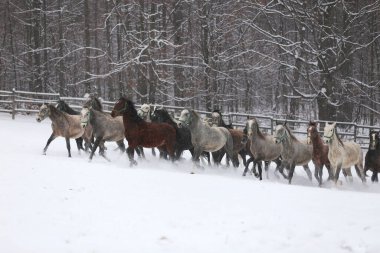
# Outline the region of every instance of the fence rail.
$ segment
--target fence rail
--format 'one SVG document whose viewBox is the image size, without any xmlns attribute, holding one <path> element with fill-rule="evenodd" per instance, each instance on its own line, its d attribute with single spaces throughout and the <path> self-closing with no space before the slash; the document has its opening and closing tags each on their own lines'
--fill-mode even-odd
<svg viewBox="0 0 380 253">
<path fill-rule="evenodd" d="M 31 114 L 39 112 L 39 106 L 44 103 L 56 103 L 58 99 L 65 100 L 73 109 L 80 109 L 87 98 L 75 97 L 62 97 L 57 93 L 41 93 L 37 92 L 21 91 L 13 89 L 12 91 L 0 90 L 0 112 L 9 113 L 12 115 L 12 119 L 15 119 L 17 113 Z M 345 140 L 353 140 L 361 145 L 362 149 L 367 149 L 369 140 L 368 136 L 370 130 L 380 130 L 380 127 L 376 126 L 363 125 L 350 122 L 337 122 L 339 133 Z M 265 115 L 249 114 L 244 113 L 230 112 L 223 115 L 224 119 L 235 127 L 244 127 L 247 118 L 254 117 L 259 121 L 261 129 L 265 132 L 273 134 L 276 122 L 284 122 L 286 119 L 280 119 Z M 287 121 L 294 133 L 301 136 L 306 137 L 307 128 L 309 121 L 303 120 L 288 120 Z M 164 105 L 165 108 L 174 115 L 177 114 L 185 108 L 177 106 Z M 102 101 L 105 111 L 110 112 L 115 102 L 111 101 Z M 208 116 L 212 113 L 210 112 L 195 110 L 203 116 Z M 320 133 L 326 121 L 318 121 L 320 124 Z M 157 104 L 153 106 L 161 107 L 162 105 Z"/>
</svg>

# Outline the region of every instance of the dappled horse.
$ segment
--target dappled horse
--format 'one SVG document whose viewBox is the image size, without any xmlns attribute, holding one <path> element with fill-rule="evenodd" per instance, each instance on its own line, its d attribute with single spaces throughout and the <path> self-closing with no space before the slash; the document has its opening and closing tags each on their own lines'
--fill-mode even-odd
<svg viewBox="0 0 380 253">
<path fill-rule="evenodd" d="M 230 132 L 233 138 L 234 148 L 234 156 L 231 158 L 235 159 L 234 164 L 238 166 L 239 165 L 238 154 L 240 154 L 243 160 L 244 167 L 246 164 L 246 157 L 245 144 L 242 143 L 243 137 L 244 139 L 244 134 L 241 130 L 233 129 L 232 124 L 226 124 L 223 119 L 223 116 L 219 110 L 214 110 L 211 115 L 211 122 L 212 122 L 211 126 L 222 127 L 224 127 L 231 131 Z M 212 153 L 213 158 L 215 163 L 219 164 L 225 153 L 225 149 L 220 150 Z M 226 160 L 227 166 L 229 166 L 229 161 L 230 159 L 227 155 Z"/>
<path fill-rule="evenodd" d="M 280 172 L 286 179 L 287 177 L 290 185 L 292 180 L 294 172 L 295 166 L 303 166 L 308 176 L 309 180 L 312 180 L 312 174 L 308 166 L 309 161 L 312 160 L 312 146 L 301 142 L 297 139 L 287 126 L 286 122 L 285 124 L 278 124 L 275 129 L 275 133 L 274 136 L 276 144 L 280 145 L 282 146 L 281 155 L 281 161 Z M 285 167 L 288 171 L 288 177 L 282 172 Z"/>
<path fill-rule="evenodd" d="M 83 150 L 83 139 L 85 142 L 85 146 L 84 150 L 87 151 L 92 148 L 92 130 L 90 126 L 86 128 L 84 133 L 82 136 L 82 137 L 76 139 L 77 145 L 80 145 L 82 150 Z M 71 115 L 80 115 L 80 112 L 76 111 L 69 106 L 64 100 L 60 99 L 57 102 L 56 108 L 61 111 L 65 112 Z"/>
<path fill-rule="evenodd" d="M 177 124 L 172 118 L 169 114 L 168 111 L 162 108 L 155 108 L 152 114 L 151 113 L 151 118 L 152 122 L 164 123 L 168 123 L 176 129 L 176 133 L 175 156 L 178 161 L 184 150 L 189 150 L 193 157 L 194 153 L 194 148 L 191 141 L 191 133 L 188 127 L 183 127 L 179 128 Z M 209 166 L 210 164 L 210 156 L 208 152 L 203 152 L 202 155 L 207 159 Z"/>
<path fill-rule="evenodd" d="M 122 97 L 115 104 L 111 114 L 114 117 L 123 116 L 124 134 L 128 142 L 128 146 L 127 151 L 130 162 L 130 166 L 136 165 L 137 163 L 134 159 L 134 151 L 136 147 L 140 146 L 148 148 L 158 147 L 160 151 L 167 152 L 172 160 L 174 160 L 175 145 L 176 139 L 176 132 L 173 126 L 166 123 L 156 123 L 154 122 L 150 123 L 145 121 L 139 117 L 132 101 Z"/>
<path fill-rule="evenodd" d="M 282 149 L 280 145 L 275 144 L 273 136 L 269 135 L 265 135 L 261 133 L 258 122 L 257 122 L 256 118 L 252 118 L 247 121 L 244 131 L 248 138 L 248 146 L 251 156 L 249 160 L 253 160 L 254 164 L 254 169 L 256 163 L 258 165 L 259 173 L 257 176 L 262 180 L 262 161 L 266 162 L 265 164 L 265 168 L 267 179 L 268 177 L 268 170 L 270 161 L 275 161 L 278 168 L 281 164 L 280 156 Z M 243 175 L 244 177 L 248 171 L 249 162 L 247 161 Z"/>
<path fill-rule="evenodd" d="M 372 182 L 378 182 L 378 172 L 380 172 L 380 136 L 379 131 L 375 131 L 371 130 L 369 134 L 370 143 L 369 144 L 368 150 L 365 157 L 365 161 L 364 172 L 365 174 L 370 169 L 373 173 L 371 179 Z"/>
<path fill-rule="evenodd" d="M 317 123 L 312 121 L 310 121 L 307 130 L 307 144 L 312 145 L 313 147 L 312 160 L 315 166 L 315 172 L 314 174 L 320 186 L 322 185 L 323 166 L 326 166 L 326 168 L 329 174 L 329 180 L 332 180 L 331 168 L 329 158 L 328 160 L 328 155 L 329 149 L 328 145 L 324 144 L 320 135 L 318 132 L 317 127 Z"/>
<path fill-rule="evenodd" d="M 331 165 L 331 169 L 334 179 L 335 184 L 338 182 L 340 170 L 343 169 L 348 176 L 350 182 L 352 182 L 351 167 L 354 165 L 358 176 L 361 178 L 362 182 L 365 182 L 365 176 L 363 168 L 363 156 L 360 145 L 354 142 L 342 142 L 338 136 L 336 128 L 336 123 L 329 124 L 327 122 L 324 131 L 324 141 L 328 144 L 329 148 L 328 157 Z"/>
<path fill-rule="evenodd" d="M 43 154 L 45 155 L 49 145 L 55 138 L 59 136 L 64 137 L 66 141 L 66 145 L 68 152 L 68 156 L 71 157 L 70 139 L 77 139 L 83 135 L 84 131 L 80 124 L 80 115 L 70 115 L 57 109 L 54 105 L 50 104 L 43 104 L 40 109 L 37 115 L 36 120 L 39 122 L 43 121 L 45 118 L 49 117 L 53 123 L 51 124 L 53 132 L 49 138 L 45 147 L 43 150 Z M 80 152 L 81 147 L 77 144 L 78 149 Z"/>
<path fill-rule="evenodd" d="M 84 129 L 90 124 L 92 128 L 92 133 L 95 139 L 94 145 L 93 145 L 89 159 L 91 160 L 98 146 L 104 146 L 104 142 L 117 142 L 120 149 L 123 153 L 125 151 L 125 147 L 123 142 L 124 136 L 124 127 L 122 117 L 117 117 L 113 118 L 108 114 L 93 109 L 91 106 L 89 107 L 84 106 L 81 111 L 81 124 Z M 100 155 L 109 160 L 104 153 L 104 149 L 100 149 Z"/>
<path fill-rule="evenodd" d="M 214 152 L 224 148 L 228 156 L 231 158 L 233 157 L 233 140 L 230 132 L 226 128 L 222 127 L 211 127 L 205 124 L 197 113 L 191 110 L 185 109 L 181 113 L 178 125 L 179 127 L 188 126 L 191 132 L 191 140 L 194 147 L 194 153 L 193 160 L 196 166 L 200 166 L 199 163 L 199 158 L 202 152 Z M 236 164 L 233 165 L 236 166 Z"/>
</svg>

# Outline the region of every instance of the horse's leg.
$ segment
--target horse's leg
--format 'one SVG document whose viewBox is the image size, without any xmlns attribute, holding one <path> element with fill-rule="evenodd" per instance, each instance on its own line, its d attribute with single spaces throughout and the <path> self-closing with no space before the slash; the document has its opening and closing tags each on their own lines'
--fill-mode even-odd
<svg viewBox="0 0 380 253">
<path fill-rule="evenodd" d="M 247 173 L 249 169 L 249 165 L 252 161 L 253 163 L 253 159 L 251 156 L 247 161 L 245 165 L 245 168 L 243 173 L 242 176 L 246 176 L 246 172 Z"/>
<path fill-rule="evenodd" d="M 289 168 L 288 183 L 291 184 L 292 178 L 294 173 L 295 167 L 295 163 L 293 162 L 292 164 L 288 164 L 291 166 L 288 166 Z"/>
<path fill-rule="evenodd" d="M 77 146 L 78 151 L 81 152 L 79 151 L 84 150 L 83 145 L 83 139 L 84 138 L 80 137 L 75 139 Z"/>
<path fill-rule="evenodd" d="M 93 157 L 95 152 L 99 145 L 102 140 L 102 137 L 98 137 L 95 141 L 93 146 L 91 150 L 91 153 L 89 158 L 91 161 Z"/>
<path fill-rule="evenodd" d="M 46 155 L 46 150 L 47 152 L 48 147 L 50 144 L 56 137 L 54 134 L 55 133 L 52 133 L 48 140 L 46 145 L 43 150 L 43 155 Z"/>
<path fill-rule="evenodd" d="M 308 165 L 306 164 L 307 165 L 303 165 L 303 167 L 305 171 L 306 172 L 308 177 L 311 182 L 312 180 L 312 173 Z"/>
<path fill-rule="evenodd" d="M 323 178 L 323 164 L 321 164 L 318 170 L 319 172 L 319 178 L 318 182 L 320 187 L 321 187 Z"/>
<path fill-rule="evenodd" d="M 155 148 L 152 148 L 152 155 L 155 156 L 156 156 Z"/>
<path fill-rule="evenodd" d="M 202 152 L 201 148 L 199 148 L 195 147 L 194 150 L 194 155 L 192 159 L 193 159 L 193 163 L 194 163 L 196 167 L 201 168 L 203 167 L 200 166 L 200 162 L 199 158 Z"/>
<path fill-rule="evenodd" d="M 137 165 L 137 163 L 134 159 L 134 154 L 135 148 L 128 146 L 127 150 L 127 154 L 130 162 L 130 167 L 135 166 L 133 165 Z"/>
<path fill-rule="evenodd" d="M 318 183 L 319 181 L 319 172 L 321 165 L 318 163 L 314 163 L 315 171 L 314 170 L 314 175 L 317 181 Z"/>
<path fill-rule="evenodd" d="M 374 171 L 375 177 L 375 182 L 378 182 L 378 172 L 376 171 Z"/>
<path fill-rule="evenodd" d="M 270 161 L 265 161 L 264 164 L 265 164 L 265 168 L 266 178 L 269 179 L 269 169 Z"/>
<path fill-rule="evenodd" d="M 286 175 L 285 176 L 284 169 L 285 168 L 290 166 L 286 163 L 286 162 L 282 161 L 281 164 L 280 168 L 279 166 L 279 171 L 284 178 L 287 179 L 290 177 Z"/>
<path fill-rule="evenodd" d="M 325 163 L 325 166 L 328 172 L 329 176 L 328 175 L 328 180 L 331 180 L 332 181 L 334 177 L 333 174 L 332 170 L 331 165 L 326 165 Z"/>
<path fill-rule="evenodd" d="M 353 183 L 353 179 L 351 171 L 351 168 L 343 168 L 344 171 L 345 169 L 349 183 Z"/>
<path fill-rule="evenodd" d="M 210 152 L 204 152 L 206 151 L 202 152 L 205 157 L 207 158 L 208 166 L 211 166 L 211 161 Z"/>
<path fill-rule="evenodd" d="M 376 180 L 377 178 L 377 171 L 373 170 L 373 173 L 371 177 L 371 180 L 373 183 L 378 181 Z"/>
<path fill-rule="evenodd" d="M 123 140 L 123 139 L 116 142 L 122 154 L 123 153 L 125 152 L 125 145 Z"/>
<path fill-rule="evenodd" d="M 363 183 L 366 182 L 365 173 L 362 165 L 360 163 L 357 165 L 355 165 L 355 169 L 357 174 L 361 179 Z"/>
<path fill-rule="evenodd" d="M 71 151 L 70 142 L 70 138 L 66 137 L 65 136 L 67 151 L 68 149 L 68 157 L 71 157 Z"/>
<path fill-rule="evenodd" d="M 258 161 L 257 164 L 258 162 L 258 169 L 259 173 L 258 176 L 261 181 L 262 179 L 262 161 Z"/>
<path fill-rule="evenodd" d="M 341 165 L 338 165 L 335 171 L 334 180 L 335 184 L 337 184 L 339 177 L 340 171 L 342 170 Z M 345 176 L 347 176 L 347 174 L 343 171 L 343 174 L 346 174 Z"/>
</svg>

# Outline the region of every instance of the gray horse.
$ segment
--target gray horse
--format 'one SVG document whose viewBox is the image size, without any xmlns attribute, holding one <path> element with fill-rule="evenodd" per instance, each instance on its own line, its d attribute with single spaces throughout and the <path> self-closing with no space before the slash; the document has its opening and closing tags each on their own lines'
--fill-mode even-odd
<svg viewBox="0 0 380 253">
<path fill-rule="evenodd" d="M 125 146 L 123 142 L 124 136 L 124 129 L 123 120 L 121 116 L 113 118 L 108 114 L 95 110 L 90 107 L 82 107 L 80 118 L 82 127 L 85 128 L 89 124 L 92 126 L 93 134 L 95 138 L 95 142 L 92 148 L 90 156 L 90 161 L 93 157 L 94 153 L 99 145 L 104 146 L 104 142 L 111 142 L 113 141 L 117 143 L 121 151 L 124 152 L 125 150 Z M 104 158 L 107 159 L 102 148 L 100 153 Z"/>
<path fill-rule="evenodd" d="M 197 113 L 191 110 L 185 109 L 181 112 L 179 120 L 178 126 L 181 127 L 185 125 L 189 127 L 191 134 L 191 140 L 194 147 L 194 153 L 193 160 L 199 168 L 199 158 L 202 152 L 214 152 L 224 148 L 228 156 L 231 158 L 233 157 L 233 140 L 230 132 L 226 128 L 222 127 L 211 127 L 205 124 Z"/>
<path fill-rule="evenodd" d="M 276 143 L 277 144 L 282 146 L 281 156 L 282 160 L 282 164 L 280 168 L 280 171 L 283 176 L 288 179 L 290 185 L 294 172 L 295 166 L 303 166 L 307 174 L 310 181 L 312 180 L 312 174 L 307 164 L 312 160 L 312 146 L 301 142 L 296 138 L 290 130 L 285 123 L 284 125 L 280 124 L 276 126 L 274 138 Z M 289 173 L 287 177 L 283 172 L 283 168 L 288 168 Z"/>
<path fill-rule="evenodd" d="M 46 145 L 43 150 L 43 154 L 45 155 L 49 145 L 55 138 L 59 136 L 64 137 L 66 141 L 66 145 L 68 152 L 68 156 L 71 157 L 70 139 L 77 139 L 83 135 L 84 131 L 80 124 L 80 115 L 70 115 L 57 109 L 54 105 L 48 104 L 43 104 L 40 108 L 39 112 L 36 119 L 38 123 L 42 121 L 49 116 L 52 122 L 52 128 L 53 132 L 48 140 Z M 78 150 L 80 150 L 80 147 L 77 142 Z"/>
<path fill-rule="evenodd" d="M 281 164 L 281 160 L 279 159 L 282 150 L 282 146 L 275 143 L 273 136 L 269 135 L 265 135 L 260 132 L 258 121 L 254 118 L 247 121 L 246 126 L 244 130 L 246 132 L 250 146 L 249 144 L 251 155 L 252 153 L 254 163 L 258 164 L 259 172 L 259 177 L 262 181 L 262 161 L 270 162 L 271 161 L 275 161 L 277 165 L 276 171 Z M 266 176 L 268 179 L 268 169 L 269 165 L 267 162 L 265 165 Z M 243 176 L 245 176 L 248 171 L 248 162 L 244 171 Z"/>
<path fill-rule="evenodd" d="M 343 173 L 348 176 L 350 182 L 352 182 L 351 166 L 355 166 L 356 171 L 358 176 L 361 178 L 362 182 L 366 182 L 363 166 L 363 156 L 360 145 L 354 142 L 342 142 L 337 134 L 336 127 L 336 122 L 331 124 L 326 124 L 324 131 L 324 139 L 329 147 L 328 158 L 331 164 L 331 168 L 333 175 L 335 183 L 338 182 L 340 170 L 343 168 Z"/>
</svg>

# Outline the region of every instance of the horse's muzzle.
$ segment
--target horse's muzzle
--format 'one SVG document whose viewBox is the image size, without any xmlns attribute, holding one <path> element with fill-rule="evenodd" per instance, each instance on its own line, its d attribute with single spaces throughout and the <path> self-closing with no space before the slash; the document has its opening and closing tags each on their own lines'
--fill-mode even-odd
<svg viewBox="0 0 380 253">
<path fill-rule="evenodd" d="M 88 125 L 86 123 L 81 123 L 82 128 L 84 128 Z"/>
<path fill-rule="evenodd" d="M 176 124 L 178 125 L 177 126 L 180 128 L 184 127 L 183 126 L 181 122 L 180 122 Z"/>
</svg>

